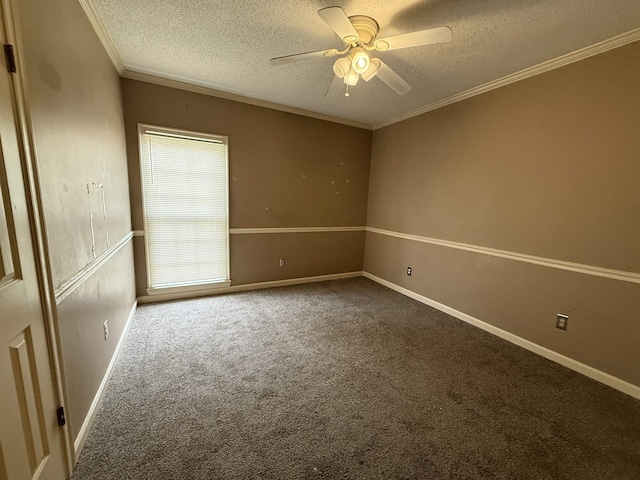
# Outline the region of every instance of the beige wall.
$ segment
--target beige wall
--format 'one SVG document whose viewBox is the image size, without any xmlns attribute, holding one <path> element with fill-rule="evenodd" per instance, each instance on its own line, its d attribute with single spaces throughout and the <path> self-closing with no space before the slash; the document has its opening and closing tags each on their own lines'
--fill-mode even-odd
<svg viewBox="0 0 640 480">
<path fill-rule="evenodd" d="M 142 123 L 229 136 L 230 197 L 230 228 L 330 227 L 365 226 L 371 140 L 372 132 L 357 128 L 199 94 L 132 80 L 124 79 L 122 84 L 129 169 L 133 229 L 143 230 L 137 133 L 137 124 Z M 307 234 L 230 235 L 231 278 L 234 285 L 289 278 L 294 278 L 361 270 L 364 252 L 363 232 L 342 232 L 338 233 Z M 137 295 L 146 295 L 146 274 L 143 259 L 144 241 L 142 237 L 135 238 Z M 285 268 L 278 267 L 279 257 L 287 259 Z"/>
<path fill-rule="evenodd" d="M 626 46 L 428 113 L 374 132 L 367 226 L 382 229 L 612 269 L 640 273 L 640 108 L 640 42 Z M 367 232 L 365 270 L 373 274 L 636 385 L 640 385 L 640 351 L 636 346 L 640 335 L 640 285 L 545 267 Z M 555 313 L 570 314 L 569 331 L 555 329 Z M 413 266 L 413 276 L 407 277 L 405 267 Z"/>
<path fill-rule="evenodd" d="M 27 91 L 34 135 L 36 160 L 38 165 L 54 287 L 58 290 L 68 282 L 88 269 L 94 261 L 93 244 L 97 259 L 131 231 L 125 144 L 119 78 L 77 0 L 18 0 L 18 12 L 22 33 L 23 53 L 26 63 Z M 67 409 L 73 435 L 77 435 L 105 372 L 134 301 L 133 269 L 130 242 L 84 281 L 77 283 L 77 289 L 56 306 L 69 403 Z M 110 320 L 111 337 L 105 343 L 102 330 L 103 320 Z M 105 219 L 103 214 L 102 190 L 92 183 L 103 184 Z M 90 222 L 93 213 L 94 239 L 92 243 Z"/>
<path fill-rule="evenodd" d="M 230 253 L 234 284 L 244 284 L 331 274 L 345 272 L 362 272 L 365 232 L 354 232 L 291 233 L 277 234 L 232 235 Z M 286 258 L 286 268 L 278 268 L 278 258 Z M 250 261 L 244 258 L 248 252 L 251 256 Z"/>
</svg>

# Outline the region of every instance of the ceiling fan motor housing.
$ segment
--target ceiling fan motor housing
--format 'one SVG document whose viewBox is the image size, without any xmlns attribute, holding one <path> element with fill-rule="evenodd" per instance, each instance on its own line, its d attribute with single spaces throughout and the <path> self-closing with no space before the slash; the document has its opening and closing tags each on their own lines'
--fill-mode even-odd
<svg viewBox="0 0 640 480">
<path fill-rule="evenodd" d="M 349 16 L 349 20 L 358 34 L 359 38 L 358 43 L 361 43 L 368 46 L 377 36 L 379 29 L 379 25 L 376 20 L 368 16 L 361 15 Z"/>
</svg>

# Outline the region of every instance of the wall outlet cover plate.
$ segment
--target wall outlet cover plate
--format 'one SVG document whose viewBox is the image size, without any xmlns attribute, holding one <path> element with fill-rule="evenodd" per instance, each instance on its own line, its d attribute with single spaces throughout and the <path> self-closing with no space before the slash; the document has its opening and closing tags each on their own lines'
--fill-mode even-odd
<svg viewBox="0 0 640 480">
<path fill-rule="evenodd" d="M 569 316 L 561 314 L 557 314 L 556 324 L 556 328 L 563 330 L 567 330 Z"/>
</svg>

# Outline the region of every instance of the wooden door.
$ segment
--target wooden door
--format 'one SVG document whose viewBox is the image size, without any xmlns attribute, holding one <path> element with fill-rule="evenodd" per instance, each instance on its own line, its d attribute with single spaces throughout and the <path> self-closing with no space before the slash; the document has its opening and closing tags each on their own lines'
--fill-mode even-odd
<svg viewBox="0 0 640 480">
<path fill-rule="evenodd" d="M 4 52 L 0 52 L 0 122 L 0 413 L 0 480 L 58 480 L 66 478 L 66 468 L 62 430 L 58 425 L 56 412 L 57 408 L 47 332 L 42 311 L 40 288 L 31 233 L 32 220 L 28 206 L 23 169 L 24 165 L 18 136 L 11 77 L 4 65 Z M 0 11 L 0 34 L 3 44 L 8 40 L 2 20 L 6 19 L 5 12 Z"/>
</svg>

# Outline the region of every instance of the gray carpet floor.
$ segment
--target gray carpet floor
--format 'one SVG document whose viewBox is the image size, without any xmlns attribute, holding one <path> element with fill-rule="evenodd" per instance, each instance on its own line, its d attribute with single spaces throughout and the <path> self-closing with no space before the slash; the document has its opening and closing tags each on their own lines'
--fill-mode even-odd
<svg viewBox="0 0 640 480">
<path fill-rule="evenodd" d="M 555 479 L 640 479 L 640 402 L 447 315 L 362 278 L 342 280 L 145 306 L 137 310 L 102 404 L 81 455 L 73 479 Z"/>
</svg>

